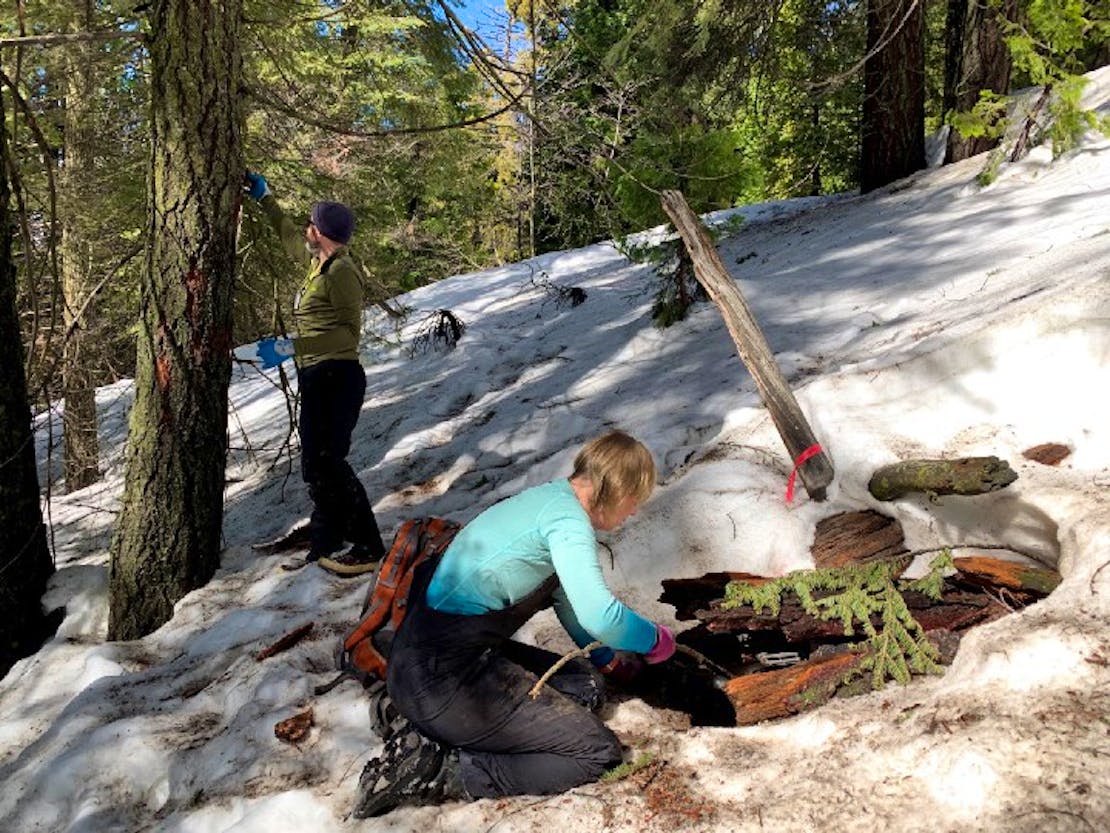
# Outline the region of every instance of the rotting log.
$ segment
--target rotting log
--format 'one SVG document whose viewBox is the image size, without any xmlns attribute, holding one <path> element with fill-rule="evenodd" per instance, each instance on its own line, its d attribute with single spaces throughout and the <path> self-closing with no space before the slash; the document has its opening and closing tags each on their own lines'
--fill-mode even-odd
<svg viewBox="0 0 1110 833">
<path fill-rule="evenodd" d="M 755 610 L 750 604 L 722 610 L 719 599 L 697 613 L 697 617 L 711 633 L 735 633 L 755 631 L 777 631 L 791 644 L 803 644 L 815 640 L 843 639 L 845 635 L 842 621 L 838 618 L 824 619 L 806 611 L 797 596 L 791 593 L 783 598 L 777 615 Z M 961 631 L 1006 614 L 1008 610 L 985 593 L 960 590 L 946 585 L 941 597 L 937 600 L 916 591 L 903 591 L 902 595 L 911 616 L 926 631 L 938 629 Z M 872 617 L 872 623 L 877 629 L 882 627 L 881 616 Z M 858 639 L 862 630 L 857 626 L 855 630 Z"/>
<path fill-rule="evenodd" d="M 667 190 L 662 193 L 661 203 L 683 241 L 693 263 L 695 276 L 720 310 L 740 356 L 756 384 L 762 399 L 786 447 L 792 461 L 798 461 L 805 452 L 819 444 L 784 377 L 765 338 L 735 281 L 726 270 L 704 226 L 679 191 Z M 831 461 L 825 451 L 819 451 L 800 464 L 798 470 L 805 489 L 812 500 L 823 501 L 834 474 Z"/>
<path fill-rule="evenodd" d="M 890 560 L 906 555 L 902 526 L 896 519 L 871 510 L 854 512 L 845 512 L 822 519 L 817 523 L 815 537 L 811 552 L 816 568 L 835 568 L 881 560 Z"/>
<path fill-rule="evenodd" d="M 765 720 L 785 717 L 827 702 L 846 678 L 864 658 L 863 653 L 843 653 L 829 657 L 813 659 L 782 669 L 735 677 L 724 683 L 723 690 L 735 708 L 737 725 L 750 725 Z"/>
<path fill-rule="evenodd" d="M 994 456 L 984 457 L 972 457 L 949 460 L 909 460 L 883 467 L 874 472 L 868 486 L 870 494 L 878 500 L 891 501 L 915 492 L 937 495 L 976 495 L 996 491 L 1009 485 L 1017 479 L 1017 475 L 1004 460 Z"/>
<path fill-rule="evenodd" d="M 723 598 L 727 584 L 732 581 L 741 581 L 751 584 L 761 584 L 772 579 L 742 572 L 711 572 L 695 578 L 667 579 L 662 580 L 663 592 L 659 598 L 660 602 L 671 605 L 675 608 L 675 618 L 680 621 L 696 619 L 698 610 L 708 609 L 713 601 Z"/>
<path fill-rule="evenodd" d="M 1038 597 L 1048 596 L 1063 579 L 1058 571 L 1007 560 L 978 556 L 953 558 L 953 564 L 962 577 L 970 583 L 979 586 L 1000 587 L 1032 594 Z"/>
</svg>

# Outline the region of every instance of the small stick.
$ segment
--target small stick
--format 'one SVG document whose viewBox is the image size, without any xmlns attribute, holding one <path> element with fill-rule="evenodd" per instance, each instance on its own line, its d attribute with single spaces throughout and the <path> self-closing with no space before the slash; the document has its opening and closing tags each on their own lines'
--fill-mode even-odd
<svg viewBox="0 0 1110 833">
<path fill-rule="evenodd" d="M 723 675 L 727 679 L 735 676 L 726 669 L 711 660 L 703 654 L 692 648 L 685 645 L 679 644 L 675 646 L 678 651 L 686 654 L 693 658 L 698 664 L 719 675 Z"/>
<path fill-rule="evenodd" d="M 283 636 L 270 646 L 259 652 L 256 656 L 256 660 L 260 662 L 274 655 L 290 648 L 310 633 L 314 626 L 313 621 L 308 623 Z"/>
<path fill-rule="evenodd" d="M 546 681 L 552 677 L 558 670 L 571 660 L 579 656 L 587 656 L 589 652 L 603 645 L 601 641 L 595 641 L 584 647 L 571 652 L 563 656 L 553 664 L 551 668 L 541 676 L 537 682 L 529 692 L 530 699 L 536 699 Z"/>
</svg>

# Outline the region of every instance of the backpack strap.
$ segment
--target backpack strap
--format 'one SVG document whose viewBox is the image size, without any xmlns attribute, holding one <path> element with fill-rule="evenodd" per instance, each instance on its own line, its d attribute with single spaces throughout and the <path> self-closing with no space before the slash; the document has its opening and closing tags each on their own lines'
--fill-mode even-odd
<svg viewBox="0 0 1110 833">
<path fill-rule="evenodd" d="M 430 557 L 438 557 L 450 544 L 462 525 L 446 519 L 432 517 L 406 520 L 397 530 L 390 550 L 382 561 L 375 581 L 371 583 L 363 604 L 359 624 L 344 638 L 338 659 L 340 675 L 317 689 L 317 693 L 326 693 L 348 678 L 359 680 L 364 686 L 376 679 L 385 678 L 387 644 L 375 644 L 374 637 L 387 628 L 395 631 L 405 614 L 415 568 Z"/>
</svg>

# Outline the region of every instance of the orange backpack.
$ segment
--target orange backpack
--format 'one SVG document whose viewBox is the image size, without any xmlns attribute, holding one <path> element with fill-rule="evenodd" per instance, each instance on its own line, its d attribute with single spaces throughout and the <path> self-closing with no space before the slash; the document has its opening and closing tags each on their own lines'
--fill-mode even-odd
<svg viewBox="0 0 1110 833">
<path fill-rule="evenodd" d="M 361 611 L 359 622 L 345 638 L 338 659 L 340 674 L 335 680 L 316 689 L 316 694 L 323 694 L 348 677 L 356 679 L 365 687 L 385 678 L 389 648 L 396 630 L 407 610 L 408 598 L 415 568 L 429 558 L 443 553 L 461 528 L 460 524 L 443 518 L 429 517 L 404 521 L 396 533 L 389 551 L 381 562 L 376 579 L 369 589 Z"/>
</svg>

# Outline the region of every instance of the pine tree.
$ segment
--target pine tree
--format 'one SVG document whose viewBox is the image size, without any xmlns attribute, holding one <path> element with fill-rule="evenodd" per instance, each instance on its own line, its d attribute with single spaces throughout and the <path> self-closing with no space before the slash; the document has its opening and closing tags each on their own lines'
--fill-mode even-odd
<svg viewBox="0 0 1110 833">
<path fill-rule="evenodd" d="M 12 263 L 9 212 L 8 147 L 4 95 L 0 97 L 0 228 L 5 231 L 0 237 L 0 677 L 6 674 L 14 662 L 37 649 L 45 635 L 46 620 L 40 601 L 54 567 L 47 545 L 46 532 L 40 512 L 35 452 L 24 372 L 24 357 L 15 305 L 15 271 Z"/>
<path fill-rule="evenodd" d="M 149 222 L 134 403 L 130 417 L 126 484 L 111 550 L 109 639 L 131 639 L 147 634 L 172 617 L 174 604 L 186 593 L 204 584 L 218 567 L 221 537 L 232 319 L 231 301 L 236 271 L 236 231 L 244 175 L 240 139 L 240 3 L 197 4 L 189 0 L 156 0 L 151 6 L 151 159 Z"/>
</svg>

